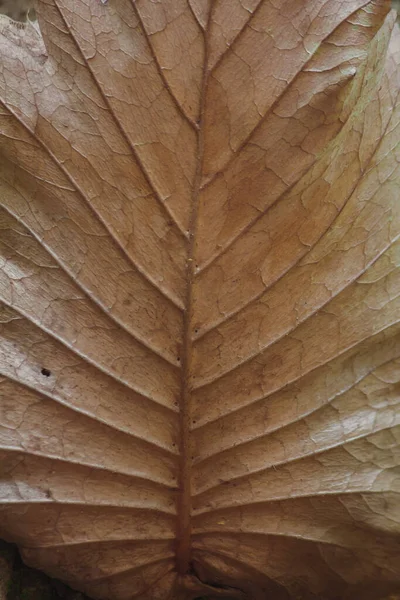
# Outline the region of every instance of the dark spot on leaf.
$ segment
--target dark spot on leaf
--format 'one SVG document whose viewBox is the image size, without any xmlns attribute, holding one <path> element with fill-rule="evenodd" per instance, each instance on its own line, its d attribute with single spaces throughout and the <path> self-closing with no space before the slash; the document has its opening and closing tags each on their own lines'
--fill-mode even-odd
<svg viewBox="0 0 400 600">
<path fill-rule="evenodd" d="M 41 370 L 41 374 L 46 377 L 49 377 L 51 375 L 51 371 L 45 368 L 42 368 Z"/>
</svg>

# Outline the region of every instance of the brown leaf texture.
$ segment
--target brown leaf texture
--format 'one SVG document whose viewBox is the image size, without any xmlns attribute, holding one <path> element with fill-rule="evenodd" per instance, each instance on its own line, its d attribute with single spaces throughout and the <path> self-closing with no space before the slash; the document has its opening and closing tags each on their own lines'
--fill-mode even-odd
<svg viewBox="0 0 400 600">
<path fill-rule="evenodd" d="M 26 561 L 95 598 L 113 600 L 167 600 L 199 598 L 369 600 L 397 597 L 400 587 L 400 166 L 400 35 L 390 0 L 195 0 L 40 0 L 37 7 L 44 44 L 31 30 L 0 29 L 0 336 L 0 536 L 18 544 Z"/>
</svg>

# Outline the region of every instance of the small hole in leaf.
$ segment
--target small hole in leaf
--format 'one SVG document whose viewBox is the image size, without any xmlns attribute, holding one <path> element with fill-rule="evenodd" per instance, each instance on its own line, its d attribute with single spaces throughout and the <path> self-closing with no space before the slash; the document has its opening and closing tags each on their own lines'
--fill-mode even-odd
<svg viewBox="0 0 400 600">
<path fill-rule="evenodd" d="M 180 360 L 180 357 L 177 357 L 177 361 L 180 362 L 181 358 Z"/>
<path fill-rule="evenodd" d="M 45 368 L 42 368 L 41 370 L 41 374 L 46 377 L 49 377 L 51 375 L 51 371 Z"/>
</svg>

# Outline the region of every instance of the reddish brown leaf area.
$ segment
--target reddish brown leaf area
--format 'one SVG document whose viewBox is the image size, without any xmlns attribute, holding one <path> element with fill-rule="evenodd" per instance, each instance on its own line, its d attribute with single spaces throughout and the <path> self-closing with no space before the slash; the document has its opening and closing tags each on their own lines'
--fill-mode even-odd
<svg viewBox="0 0 400 600">
<path fill-rule="evenodd" d="M 46 51 L 34 31 L 2 25 L 0 35 L 0 270 L 1 320 L 0 389 L 1 513 L 0 536 L 19 544 L 26 562 L 101 600 L 171 600 L 203 597 L 263 600 L 378 600 L 398 597 L 400 586 L 400 102 L 400 35 L 387 0 L 43 0 L 37 6 Z"/>
</svg>

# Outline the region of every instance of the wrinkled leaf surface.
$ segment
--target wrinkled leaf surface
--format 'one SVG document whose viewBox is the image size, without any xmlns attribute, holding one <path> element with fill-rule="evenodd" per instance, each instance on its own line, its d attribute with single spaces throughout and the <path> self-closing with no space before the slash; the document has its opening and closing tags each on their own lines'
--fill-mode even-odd
<svg viewBox="0 0 400 600">
<path fill-rule="evenodd" d="M 1 536 L 18 543 L 26 561 L 96 598 L 115 600 L 162 600 L 200 597 L 252 599 L 380 599 L 400 589 L 400 258 L 399 35 L 389 0 L 107 0 L 40 0 L 37 11 L 44 41 L 32 30 L 3 25 L 0 34 L 0 312 Z"/>
</svg>

